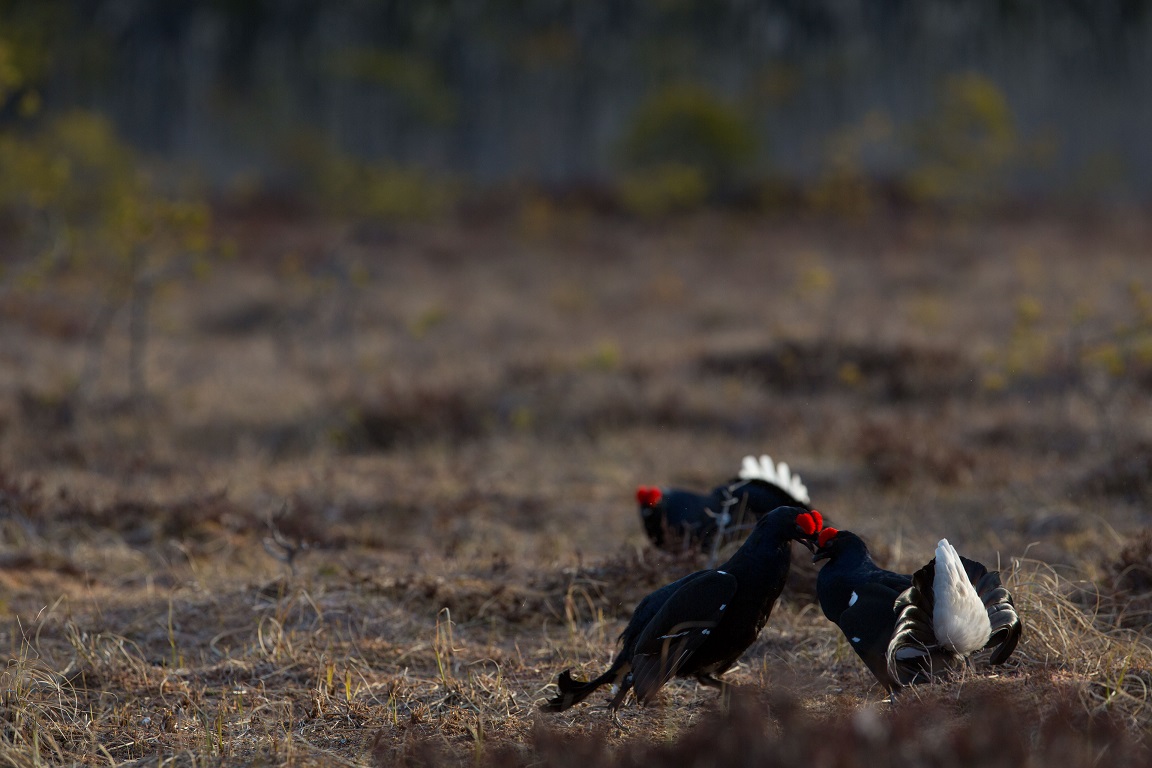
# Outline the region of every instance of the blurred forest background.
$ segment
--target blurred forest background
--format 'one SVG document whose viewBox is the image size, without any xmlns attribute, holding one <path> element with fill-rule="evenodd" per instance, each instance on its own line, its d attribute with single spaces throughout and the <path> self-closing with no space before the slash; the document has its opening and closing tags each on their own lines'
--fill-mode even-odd
<svg viewBox="0 0 1152 768">
<path fill-rule="evenodd" d="M 0 286 L 32 283 L 57 270 L 97 265 L 114 293 L 207 269 L 210 262 L 236 254 L 235 243 L 213 226 L 213 214 L 264 209 L 335 216 L 383 231 L 401 224 L 456 217 L 515 219 L 529 229 L 548 229 L 558 210 L 658 219 L 713 206 L 756 214 L 809 213 L 852 222 L 914 209 L 964 217 L 1040 207 L 1085 210 L 1146 204 L 1152 190 L 1152 3 L 1142 0 L 869 1 L 521 0 L 326 3 L 315 0 L 182 0 L 163 4 L 118 0 L 1 0 L 0 5 L 0 247 L 8 263 Z M 355 270 L 335 256 L 337 273 Z"/>
<path fill-rule="evenodd" d="M 1152 190 L 1152 5 L 1144 0 L 869 1 L 621 0 L 600 3 L 553 0 L 454 0 L 326 3 L 315 0 L 182 0 L 163 4 L 118 0 L 5 0 L 0 6 L 0 116 L 5 135 L 3 204 L 44 206 L 51 189 L 28 190 L 32 150 L 48 158 L 65 144 L 78 182 L 83 164 L 108 164 L 114 143 L 168 167 L 166 182 L 191 177 L 211 192 L 242 197 L 262 193 L 303 195 L 319 203 L 374 215 L 405 216 L 440 208 L 466 189 L 512 185 L 608 192 L 622 205 L 650 212 L 718 198 L 770 206 L 798 196 L 815 205 L 867 206 L 861 186 L 878 185 L 900 201 L 983 201 L 1004 196 L 1032 201 L 1145 200 Z"/>
</svg>

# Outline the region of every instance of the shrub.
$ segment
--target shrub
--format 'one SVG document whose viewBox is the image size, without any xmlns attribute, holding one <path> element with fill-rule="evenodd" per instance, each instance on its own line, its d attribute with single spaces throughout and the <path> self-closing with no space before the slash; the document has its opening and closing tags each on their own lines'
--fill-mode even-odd
<svg viewBox="0 0 1152 768">
<path fill-rule="evenodd" d="M 737 184 L 758 154 L 758 141 L 750 123 L 737 108 L 725 102 L 703 86 L 687 83 L 675 83 L 656 90 L 638 109 L 621 145 L 622 163 L 630 174 L 621 185 L 625 201 L 638 202 L 641 208 L 674 207 L 702 199 L 705 195 Z"/>
<path fill-rule="evenodd" d="M 918 157 L 918 162 L 906 180 L 913 195 L 927 201 L 977 204 L 991 202 L 1001 191 L 1008 173 L 1020 159 L 1020 146 L 1013 112 L 1003 92 L 987 77 L 974 73 L 950 76 L 943 84 L 935 111 L 912 130 L 910 142 Z"/>
<path fill-rule="evenodd" d="M 393 221 L 423 219 L 443 213 L 451 207 L 457 197 L 456 187 L 452 182 L 422 170 L 385 163 L 371 163 L 353 158 L 328 145 L 324 140 L 316 137 L 300 137 L 289 146 L 287 160 L 300 177 L 298 187 L 308 191 L 310 202 L 333 213 L 357 217 Z"/>
</svg>

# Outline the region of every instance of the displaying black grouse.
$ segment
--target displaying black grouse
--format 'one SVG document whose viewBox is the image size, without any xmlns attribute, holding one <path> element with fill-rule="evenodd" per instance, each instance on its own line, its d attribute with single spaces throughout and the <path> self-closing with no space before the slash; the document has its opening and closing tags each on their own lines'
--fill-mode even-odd
<svg viewBox="0 0 1152 768">
<path fill-rule="evenodd" d="M 904 686 L 929 679 L 942 671 L 948 671 L 966 662 L 973 653 L 992 648 L 989 664 L 1002 665 L 1013 653 L 1022 635 L 1023 626 L 1008 590 L 1002 585 L 998 571 L 990 571 L 981 563 L 962 557 L 945 538 L 938 542 L 935 558 L 912 575 L 912 586 L 895 602 L 896 628 L 888 650 L 888 673 Z"/>
<path fill-rule="evenodd" d="M 792 474 L 786 462 L 775 464 L 769 456 L 746 456 L 736 478 L 706 494 L 699 494 L 681 489 L 640 486 L 636 493 L 642 522 L 647 535 L 657 547 L 677 551 L 695 546 L 706 548 L 712 544 L 715 537 L 746 524 L 751 525 L 762 516 L 782 505 L 810 509 L 809 493 L 799 476 Z"/>
<path fill-rule="evenodd" d="M 939 542 L 936 558 L 911 576 L 876 567 L 863 540 L 851 532 L 827 528 L 821 530 L 813 561 L 827 560 L 817 578 L 818 599 L 826 618 L 838 625 L 855 651 L 875 677 L 890 692 L 907 685 L 926 681 L 953 669 L 978 650 L 993 649 L 989 662 L 998 665 L 1007 660 L 1019 641 L 1023 628 L 1009 593 L 1002 585 L 998 574 L 979 563 L 959 556 L 946 539 Z"/>
<path fill-rule="evenodd" d="M 641 601 L 618 639 L 622 647 L 608 670 L 588 682 L 574 680 L 567 669 L 557 677 L 558 695 L 540 707 L 546 711 L 562 711 L 585 699 L 602 685 L 611 684 L 620 687 L 609 705 L 614 720 L 630 689 L 634 691 L 637 700 L 644 705 L 674 676 L 694 676 L 700 684 L 722 688 L 724 683 L 715 677 L 727 671 L 759 635 L 784 587 L 791 562 L 791 540 L 799 540 L 814 550 L 814 538 L 823 525 L 820 513 L 796 507 L 781 507 L 761 517 L 743 545 L 720 568 L 698 571 L 653 592 Z"/>
</svg>

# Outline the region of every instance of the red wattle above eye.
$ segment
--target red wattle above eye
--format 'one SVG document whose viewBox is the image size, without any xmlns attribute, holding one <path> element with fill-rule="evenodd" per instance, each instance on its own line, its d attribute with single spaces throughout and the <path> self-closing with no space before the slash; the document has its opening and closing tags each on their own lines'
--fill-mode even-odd
<svg viewBox="0 0 1152 768">
<path fill-rule="evenodd" d="M 658 487 L 638 486 L 636 493 L 636 498 L 639 505 L 646 507 L 653 506 L 661 500 L 662 494 Z"/>
<path fill-rule="evenodd" d="M 816 530 L 818 531 L 823 528 L 823 521 L 821 513 L 814 509 L 809 513 L 813 518 L 816 524 Z"/>
<path fill-rule="evenodd" d="M 818 540 L 818 545 L 822 547 L 826 546 L 829 541 L 835 537 L 838 532 L 837 529 L 829 527 L 830 528 L 824 528 L 820 533 Z"/>
</svg>

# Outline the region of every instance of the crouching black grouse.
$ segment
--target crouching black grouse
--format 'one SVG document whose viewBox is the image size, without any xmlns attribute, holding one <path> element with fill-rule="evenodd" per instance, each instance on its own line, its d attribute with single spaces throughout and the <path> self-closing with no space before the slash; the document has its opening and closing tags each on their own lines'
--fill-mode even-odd
<svg viewBox="0 0 1152 768">
<path fill-rule="evenodd" d="M 998 572 L 959 555 L 945 539 L 939 543 L 936 557 L 913 575 L 899 574 L 876 567 L 863 540 L 851 532 L 827 527 L 820 532 L 813 561 L 827 560 L 817 578 L 817 596 L 826 618 L 838 625 L 862 661 L 889 693 L 909 684 L 928 681 L 959 666 L 977 651 L 992 649 L 991 664 L 1003 664 L 1015 649 L 1023 629 L 1009 592 L 1002 586 Z"/>
<path fill-rule="evenodd" d="M 799 540 L 814 550 L 814 539 L 822 527 L 821 513 L 796 507 L 780 507 L 762 517 L 741 547 L 718 569 L 697 571 L 648 595 L 640 603 L 618 639 L 623 645 L 607 672 L 587 682 L 574 680 L 567 669 L 557 677 L 558 695 L 541 706 L 544 711 L 562 711 L 583 700 L 606 683 L 619 687 L 609 706 L 614 720 L 630 689 L 641 704 L 648 703 L 668 680 L 675 676 L 694 676 L 701 684 L 722 688 L 724 683 L 715 677 L 727 671 L 759 635 L 784 587 L 791 562 L 791 540 Z"/>
<path fill-rule="evenodd" d="M 642 522 L 647 535 L 657 547 L 677 551 L 695 546 L 706 548 L 713 543 L 714 538 L 747 522 L 751 524 L 767 513 L 783 505 L 810 509 L 810 496 L 799 475 L 794 475 L 785 462 L 774 463 L 770 456 L 746 456 L 737 477 L 703 495 L 682 489 L 639 486 L 636 493 Z"/>
</svg>

